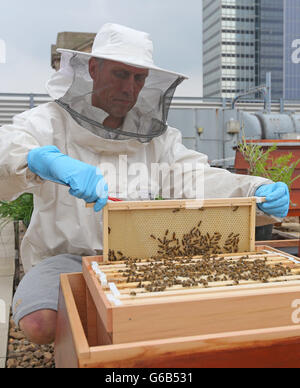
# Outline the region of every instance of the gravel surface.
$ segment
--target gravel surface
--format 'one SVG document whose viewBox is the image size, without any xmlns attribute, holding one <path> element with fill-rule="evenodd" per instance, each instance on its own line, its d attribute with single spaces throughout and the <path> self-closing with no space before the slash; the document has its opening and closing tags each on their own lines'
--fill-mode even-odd
<svg viewBox="0 0 300 388">
<path fill-rule="evenodd" d="M 6 368 L 12 369 L 17 368 L 42 368 L 51 369 L 55 368 L 54 355 L 54 345 L 36 345 L 32 343 L 27 340 L 22 332 L 16 328 L 15 324 L 11 318 L 10 320 L 10 325 L 8 342 L 7 355 Z M 20 276 L 19 281 L 24 275 L 22 265 L 20 265 Z"/>
<path fill-rule="evenodd" d="M 54 357 L 54 349 L 53 345 L 41 345 L 43 346 L 36 345 L 26 340 L 26 339 L 22 332 L 16 328 L 14 323 L 11 318 L 10 323 L 10 327 L 8 344 L 7 359 L 6 368 L 55 368 Z"/>
</svg>

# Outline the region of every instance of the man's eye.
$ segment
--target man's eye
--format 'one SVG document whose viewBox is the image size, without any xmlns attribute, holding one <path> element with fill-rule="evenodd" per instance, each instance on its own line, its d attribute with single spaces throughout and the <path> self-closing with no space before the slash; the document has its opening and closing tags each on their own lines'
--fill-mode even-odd
<svg viewBox="0 0 300 388">
<path fill-rule="evenodd" d="M 117 71 L 115 72 L 114 73 L 117 78 L 123 79 L 126 79 L 128 76 L 129 75 L 125 72 L 120 71 Z"/>
<path fill-rule="evenodd" d="M 138 75 L 135 77 L 136 81 L 140 83 L 141 82 L 145 82 L 146 78 L 146 75 Z"/>
</svg>

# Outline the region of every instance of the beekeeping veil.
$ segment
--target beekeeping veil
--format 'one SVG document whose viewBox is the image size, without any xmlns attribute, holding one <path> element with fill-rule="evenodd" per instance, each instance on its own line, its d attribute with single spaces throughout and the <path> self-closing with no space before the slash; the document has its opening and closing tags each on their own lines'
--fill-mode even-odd
<svg viewBox="0 0 300 388">
<path fill-rule="evenodd" d="M 182 75 L 162 69 L 154 65 L 152 56 L 153 46 L 148 34 L 115 24 L 105 24 L 96 36 L 91 53 L 62 49 L 56 50 L 62 54 L 61 68 L 50 80 L 47 85 L 48 92 L 60 106 L 67 110 L 70 114 L 79 124 L 95 134 L 104 138 L 122 140 L 137 139 L 141 142 L 149 142 L 155 137 L 162 135 L 166 131 L 168 111 L 176 88 L 186 77 Z M 92 105 L 92 95 L 97 92 L 94 87 L 94 83 L 89 72 L 89 61 L 91 57 L 118 62 L 135 67 L 149 70 L 149 74 L 134 106 L 127 114 L 121 126 L 115 130 L 102 124 L 109 114 L 103 110 Z"/>
</svg>

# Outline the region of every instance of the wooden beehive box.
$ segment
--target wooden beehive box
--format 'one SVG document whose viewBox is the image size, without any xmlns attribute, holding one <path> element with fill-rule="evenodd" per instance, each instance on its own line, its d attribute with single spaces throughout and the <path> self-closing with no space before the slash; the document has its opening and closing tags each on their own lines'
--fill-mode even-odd
<svg viewBox="0 0 300 388">
<path fill-rule="evenodd" d="M 191 201 L 171 201 L 124 203 L 109 204 L 104 211 L 104 249 L 103 256 L 83 258 L 83 275 L 97 311 L 96 326 L 101 331 L 106 344 L 119 344 L 147 340 L 158 340 L 171 338 L 290 326 L 296 323 L 292 321 L 292 304 L 300 295 L 300 263 L 293 257 L 267 247 L 255 247 L 254 235 L 256 202 L 254 198 L 242 199 Z M 211 245 L 220 247 L 215 251 L 210 252 L 214 259 L 191 253 L 186 262 L 176 256 L 177 250 L 172 250 L 169 259 L 179 271 L 186 266 L 197 266 L 205 260 L 215 260 L 215 264 L 238 270 L 238 266 L 261 266 L 260 270 L 271 272 L 254 280 L 252 278 L 236 281 L 231 275 L 226 279 L 209 279 L 207 274 L 201 278 L 203 283 L 183 285 L 168 285 L 163 289 L 147 290 L 148 281 L 141 282 L 131 279 L 127 272 L 133 264 L 141 274 L 147 265 L 155 265 L 164 260 L 167 252 L 153 262 L 153 257 L 157 255 L 158 237 L 166 247 L 166 240 L 179 240 L 181 248 L 192 230 L 194 238 L 201 236 L 211 240 L 212 236 L 217 232 L 219 237 L 218 243 Z M 230 245 L 232 253 L 228 252 L 228 240 L 235 238 L 235 244 Z M 128 257 L 136 259 L 129 265 Z M 180 275 L 181 281 L 185 281 L 185 275 Z"/>
<path fill-rule="evenodd" d="M 154 340 L 112 345 L 108 343 L 109 338 L 101 325 L 97 309 L 84 280 L 82 273 L 76 274 L 62 274 L 60 288 L 55 349 L 55 360 L 57 368 L 195 368 L 246 368 L 285 368 L 300 368 L 300 325 L 293 325 L 263 329 L 232 332 L 220 332 L 215 334 L 178 337 L 161 340 Z M 291 308 L 288 314 L 292 314 L 295 310 Z"/>
</svg>

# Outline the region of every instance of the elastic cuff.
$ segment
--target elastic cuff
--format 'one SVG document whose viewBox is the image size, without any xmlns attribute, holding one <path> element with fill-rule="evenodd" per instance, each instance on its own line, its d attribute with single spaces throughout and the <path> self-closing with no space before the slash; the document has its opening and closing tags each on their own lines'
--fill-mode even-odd
<svg viewBox="0 0 300 388">
<path fill-rule="evenodd" d="M 266 185 L 268 185 L 274 183 L 270 180 L 266 179 L 266 182 L 264 183 L 260 183 L 256 185 L 254 185 L 250 192 L 248 196 L 250 197 L 254 197 L 256 192 L 257 191 L 259 187 Z"/>
</svg>

